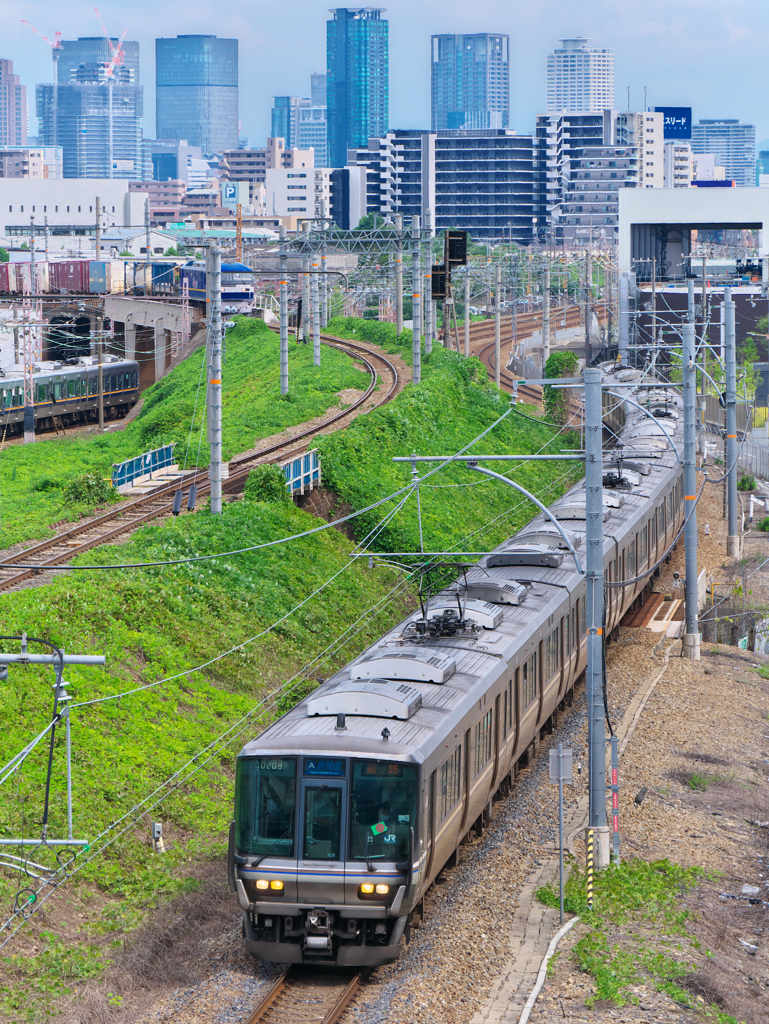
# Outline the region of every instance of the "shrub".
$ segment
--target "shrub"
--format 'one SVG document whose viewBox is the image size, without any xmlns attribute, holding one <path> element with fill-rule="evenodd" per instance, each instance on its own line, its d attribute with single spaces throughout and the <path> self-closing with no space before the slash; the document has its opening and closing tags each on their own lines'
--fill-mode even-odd
<svg viewBox="0 0 769 1024">
<path fill-rule="evenodd" d="M 769 515 L 760 520 L 756 524 L 756 528 L 760 531 L 765 532 L 769 532 Z"/>
<path fill-rule="evenodd" d="M 61 488 L 63 485 L 63 481 L 57 479 L 49 476 L 43 476 L 34 479 L 31 484 L 31 489 L 36 492 L 44 493 Z"/>
<path fill-rule="evenodd" d="M 263 465 L 257 467 L 250 472 L 244 487 L 244 498 L 251 501 L 262 502 L 291 502 L 291 497 L 286 486 L 286 480 L 283 472 L 279 467 L 272 465 Z"/>
<path fill-rule="evenodd" d="M 556 389 L 547 384 L 543 390 L 543 400 L 547 419 L 557 423 L 565 423 L 568 415 L 568 392 L 563 389 Z M 575 353 L 568 351 L 559 351 L 550 354 L 545 367 L 545 378 L 559 378 L 573 376 L 578 368 L 578 358 Z"/>
<path fill-rule="evenodd" d="M 741 491 L 751 491 L 756 489 L 756 483 L 755 478 L 751 475 L 742 475 L 737 485 L 737 489 Z"/>
<path fill-rule="evenodd" d="M 94 505 L 109 501 L 115 492 L 109 479 L 105 479 L 95 472 L 89 472 L 74 477 L 65 485 L 64 496 L 66 501 L 74 503 L 82 502 Z"/>
</svg>

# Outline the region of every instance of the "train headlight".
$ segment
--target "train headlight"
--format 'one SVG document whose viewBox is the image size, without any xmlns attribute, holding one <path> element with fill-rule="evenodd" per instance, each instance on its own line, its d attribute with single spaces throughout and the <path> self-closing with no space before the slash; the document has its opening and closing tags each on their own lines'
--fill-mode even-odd
<svg viewBox="0 0 769 1024">
<path fill-rule="evenodd" d="M 256 885 L 256 889 L 263 892 L 269 890 L 270 894 L 274 896 L 282 896 L 284 893 L 284 882 L 276 880 L 258 879 L 255 884 Z"/>
<path fill-rule="evenodd" d="M 274 880 L 270 882 L 270 889 L 274 891 L 282 892 L 284 888 L 284 882 Z"/>
<path fill-rule="evenodd" d="M 256 888 L 259 890 L 265 890 L 269 888 L 269 882 L 265 879 L 258 879 L 256 882 Z"/>
<path fill-rule="evenodd" d="M 390 891 L 390 886 L 386 884 L 363 883 L 358 886 L 358 898 L 363 899 L 374 900 L 383 898 L 388 896 Z"/>
</svg>

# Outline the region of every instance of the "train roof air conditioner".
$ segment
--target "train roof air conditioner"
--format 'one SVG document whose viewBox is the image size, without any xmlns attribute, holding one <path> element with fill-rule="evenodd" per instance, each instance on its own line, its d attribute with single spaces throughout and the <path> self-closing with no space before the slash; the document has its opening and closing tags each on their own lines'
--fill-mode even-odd
<svg viewBox="0 0 769 1024">
<path fill-rule="evenodd" d="M 348 680 L 322 685 L 306 702 L 306 717 L 323 716 L 334 716 L 339 714 L 391 718 L 409 720 L 422 704 L 422 695 L 419 690 L 404 683 L 394 685 L 386 679 L 373 679 L 369 682 L 358 680 Z"/>
<path fill-rule="evenodd" d="M 497 552 L 487 557 L 486 564 L 487 568 L 506 566 L 518 566 L 523 565 L 559 568 L 563 559 L 563 553 L 557 548 L 544 544 L 527 544 L 515 542 L 501 552 Z"/>
<path fill-rule="evenodd" d="M 565 550 L 569 550 L 562 535 L 552 523 L 546 522 L 531 529 L 524 529 L 518 536 L 517 541 L 535 544 L 541 544 Z M 565 530 L 563 530 L 574 548 L 580 547 L 582 540 L 582 535 Z"/>
<path fill-rule="evenodd" d="M 585 521 L 587 516 L 585 501 L 579 501 L 578 499 L 570 500 L 567 499 L 557 506 L 551 508 L 552 514 L 559 520 L 578 520 Z M 609 516 L 610 512 L 608 507 L 604 504 L 602 518 L 604 522 Z"/>
<path fill-rule="evenodd" d="M 495 604 L 503 604 L 517 606 L 525 600 L 528 588 L 516 581 L 504 581 L 489 579 L 468 581 L 464 591 L 470 599 Z"/>
<path fill-rule="evenodd" d="M 351 668 L 351 674 L 354 679 L 384 679 L 419 681 L 438 683 L 445 683 L 456 671 L 455 659 L 424 650 L 407 653 L 390 651 L 376 652 L 365 656 Z"/>
</svg>

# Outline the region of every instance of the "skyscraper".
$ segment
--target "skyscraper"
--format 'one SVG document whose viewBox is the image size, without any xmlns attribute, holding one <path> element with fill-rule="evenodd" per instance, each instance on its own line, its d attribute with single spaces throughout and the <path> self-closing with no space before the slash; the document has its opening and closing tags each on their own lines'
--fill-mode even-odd
<svg viewBox="0 0 769 1024">
<path fill-rule="evenodd" d="M 385 9 L 368 8 L 338 8 L 331 11 L 334 19 L 327 21 L 327 87 L 329 162 L 332 167 L 346 166 L 348 148 L 365 145 L 369 137 L 381 136 L 386 132 L 389 115 L 388 73 L 388 22 L 381 17 Z"/>
<path fill-rule="evenodd" d="M 706 154 L 716 154 L 717 163 L 725 168 L 726 178 L 735 181 L 737 185 L 746 187 L 755 186 L 755 129 L 753 125 L 742 124 L 736 119 L 702 119 L 696 124 L 692 125 L 692 151 L 695 155 Z"/>
<path fill-rule="evenodd" d="M 587 45 L 588 40 L 582 37 L 561 40 L 562 46 L 547 56 L 547 113 L 580 112 L 590 113 L 614 108 L 614 51 L 595 49 Z"/>
<path fill-rule="evenodd" d="M 191 145 L 200 147 L 206 156 L 238 147 L 238 39 L 221 39 L 211 35 L 180 35 L 175 38 L 156 38 L 156 133 L 158 139 L 184 139 Z"/>
<path fill-rule="evenodd" d="M 271 138 L 284 138 L 286 148 L 315 149 L 315 167 L 328 167 L 326 87 L 326 76 L 314 74 L 311 77 L 311 98 L 304 98 L 289 96 L 275 96 L 271 115 Z"/>
<path fill-rule="evenodd" d="M 505 128 L 509 123 L 509 35 L 481 33 L 469 35 L 455 35 L 445 34 L 432 36 L 432 130 Z"/>
<path fill-rule="evenodd" d="M 51 83 L 36 86 L 36 104 L 41 145 L 50 146 L 57 142 L 62 148 L 64 178 L 95 177 L 135 180 L 143 178 L 142 128 L 143 94 L 139 79 L 139 43 L 125 40 L 121 46 L 124 60 L 114 68 L 113 76 L 107 77 L 107 69 L 119 40 L 115 38 L 109 44 L 105 37 L 80 37 L 76 40 L 63 40 L 58 59 L 58 87 L 55 94 Z"/>
<path fill-rule="evenodd" d="M 5 146 L 25 145 L 27 140 L 27 110 L 26 87 L 21 85 L 19 76 L 13 74 L 13 64 L 11 60 L 0 59 L 0 145 Z"/>
</svg>

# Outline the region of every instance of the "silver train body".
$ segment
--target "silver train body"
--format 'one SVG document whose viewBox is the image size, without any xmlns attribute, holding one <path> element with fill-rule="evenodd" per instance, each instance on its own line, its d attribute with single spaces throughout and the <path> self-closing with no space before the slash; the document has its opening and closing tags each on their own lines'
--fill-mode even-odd
<svg viewBox="0 0 769 1024">
<path fill-rule="evenodd" d="M 543 736 L 553 731 L 559 712 L 572 703 L 574 687 L 586 668 L 585 582 L 551 523 L 541 514 L 467 573 L 466 579 L 432 599 L 425 619 L 461 617 L 462 629 L 449 622 L 447 630 L 403 621 L 244 747 L 237 760 L 235 818 L 230 831 L 228 879 L 242 910 L 246 950 L 263 961 L 339 965 L 378 965 L 396 960 L 426 891 L 444 865 L 455 863 L 460 844 L 487 819 L 493 798 L 508 793 L 518 771 L 533 760 Z M 666 553 L 683 522 L 683 474 L 660 428 L 628 407 L 622 442 L 656 455 L 615 466 L 605 463 L 604 560 L 606 581 L 632 580 Z M 550 507 L 584 558 L 585 496 L 583 481 Z M 605 631 L 608 636 L 649 584 L 645 581 L 607 591 Z M 651 397 L 677 449 L 682 447 L 681 397 L 661 390 Z"/>
</svg>

